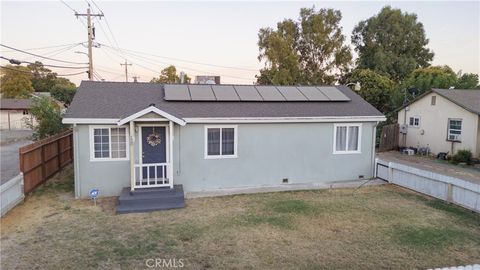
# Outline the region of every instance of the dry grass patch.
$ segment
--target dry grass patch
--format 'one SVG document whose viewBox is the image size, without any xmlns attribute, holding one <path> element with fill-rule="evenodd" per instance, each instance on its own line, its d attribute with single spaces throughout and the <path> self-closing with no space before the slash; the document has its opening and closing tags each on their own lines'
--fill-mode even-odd
<svg viewBox="0 0 480 270">
<path fill-rule="evenodd" d="M 468 264 L 478 262 L 480 258 L 480 215 L 389 185 L 364 188 L 355 191 L 351 189 L 287 192 L 190 199 L 185 209 L 138 214 L 114 215 L 116 198 L 101 199 L 95 208 L 90 200 L 72 200 L 70 187 L 71 175 L 68 171 L 31 196 L 1 220 L 2 269 L 59 269 L 97 268 L 104 269 L 144 269 L 146 258 L 183 258 L 189 269 L 228 269 L 232 268 L 271 269 L 370 269 L 374 268 L 403 269 L 436 267 Z"/>
</svg>

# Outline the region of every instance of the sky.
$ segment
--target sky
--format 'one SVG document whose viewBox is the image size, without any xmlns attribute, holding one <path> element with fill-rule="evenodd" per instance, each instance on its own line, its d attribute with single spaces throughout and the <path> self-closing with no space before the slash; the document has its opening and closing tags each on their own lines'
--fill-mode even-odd
<svg viewBox="0 0 480 270">
<path fill-rule="evenodd" d="M 105 1 L 96 0 L 92 8 L 95 13 L 103 12 L 105 17 L 94 22 L 98 47 L 93 49 L 94 70 L 98 79 L 125 81 L 124 66 L 119 65 L 126 60 L 133 65 L 128 66 L 129 80 L 138 75 L 138 81 L 148 81 L 159 74 L 162 69 L 172 64 L 192 77 L 196 75 L 220 75 L 222 83 L 251 84 L 262 65 L 257 58 L 259 53 L 257 44 L 259 28 L 275 27 L 276 23 L 286 18 L 297 19 L 301 7 L 332 8 L 340 10 L 342 14 L 341 27 L 349 45 L 351 32 L 357 23 L 378 13 L 386 5 L 419 15 L 417 20 L 423 23 L 429 42 L 428 46 L 435 54 L 432 65 L 449 65 L 456 73 L 460 70 L 464 73 L 480 73 L 480 1 L 461 2 L 411 1 L 392 2 L 376 1 L 371 2 L 353 1 L 286 2 L 217 2 Z M 87 1 L 40 1 L 2 1 L 0 5 L 1 23 L 0 34 L 1 44 L 57 59 L 82 63 L 87 62 L 86 49 L 81 43 L 87 41 L 87 32 L 84 19 L 77 19 L 70 7 L 80 13 L 86 13 Z M 83 65 L 69 64 L 42 59 L 34 56 L 14 52 L 2 46 L 0 56 L 28 61 L 43 60 L 43 64 L 83 67 Z M 52 68 L 57 74 L 66 75 L 82 72 L 83 69 Z M 88 78 L 84 73 L 66 77 L 77 84 Z M 8 63 L 2 59 L 2 64 Z"/>
</svg>

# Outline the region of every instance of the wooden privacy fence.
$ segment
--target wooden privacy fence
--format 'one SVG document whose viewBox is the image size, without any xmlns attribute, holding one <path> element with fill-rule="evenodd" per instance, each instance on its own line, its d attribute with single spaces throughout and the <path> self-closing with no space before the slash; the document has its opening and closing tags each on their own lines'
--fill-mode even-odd
<svg viewBox="0 0 480 270">
<path fill-rule="evenodd" d="M 72 130 L 68 130 L 52 136 L 28 145 L 20 148 L 19 151 L 19 156 L 20 170 L 23 174 L 24 178 L 24 192 L 25 194 L 31 191 L 44 182 L 49 178 L 58 172 L 64 167 L 73 161 L 73 139 Z"/>
<path fill-rule="evenodd" d="M 384 151 L 394 150 L 398 148 L 399 144 L 399 125 L 397 124 L 389 124 L 391 125 L 387 125 L 383 126 L 380 138 L 379 152 Z"/>
</svg>

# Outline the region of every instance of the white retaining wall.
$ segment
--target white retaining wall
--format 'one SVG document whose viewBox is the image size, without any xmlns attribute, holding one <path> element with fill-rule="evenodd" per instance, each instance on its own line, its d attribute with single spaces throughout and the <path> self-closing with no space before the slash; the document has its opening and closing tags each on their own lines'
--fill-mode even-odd
<svg viewBox="0 0 480 270">
<path fill-rule="evenodd" d="M 457 178 L 428 171 L 402 164 L 393 162 L 387 162 L 376 158 L 376 176 L 390 182 L 416 191 L 439 199 L 459 205 L 466 208 L 480 213 L 480 184 L 474 183 Z"/>
<path fill-rule="evenodd" d="M 23 180 L 24 182 L 23 174 L 20 174 L 14 177 L 0 186 L 0 194 L 1 212 L 1 216 L 3 216 L 11 209 L 19 203 L 23 201 L 24 197 L 23 188 Z"/>
</svg>

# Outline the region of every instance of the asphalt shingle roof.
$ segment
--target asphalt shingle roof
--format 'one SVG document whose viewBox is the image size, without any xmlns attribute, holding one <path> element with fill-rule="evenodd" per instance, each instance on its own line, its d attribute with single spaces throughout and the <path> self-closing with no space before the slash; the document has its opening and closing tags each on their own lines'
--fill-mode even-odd
<svg viewBox="0 0 480 270">
<path fill-rule="evenodd" d="M 432 91 L 442 96 L 458 105 L 471 112 L 480 115 L 480 90 L 473 90 L 451 89 L 432 89 Z"/>
<path fill-rule="evenodd" d="M 65 118 L 113 118 L 118 119 L 126 117 L 148 107 L 152 103 L 159 109 L 180 118 L 192 118 L 199 117 L 203 118 L 240 117 L 304 117 L 369 116 L 383 116 L 381 113 L 346 86 L 335 86 L 350 99 L 350 101 L 328 102 L 289 102 L 221 101 L 165 101 L 164 96 L 164 88 L 162 84 L 113 82 L 103 82 L 83 81 L 77 91 L 72 103 L 68 109 Z"/>
<path fill-rule="evenodd" d="M 28 109 L 31 107 L 32 101 L 29 99 L 6 99 L 2 98 L 1 100 L 0 98 L 0 109 L 5 110 L 19 110 Z"/>
</svg>

